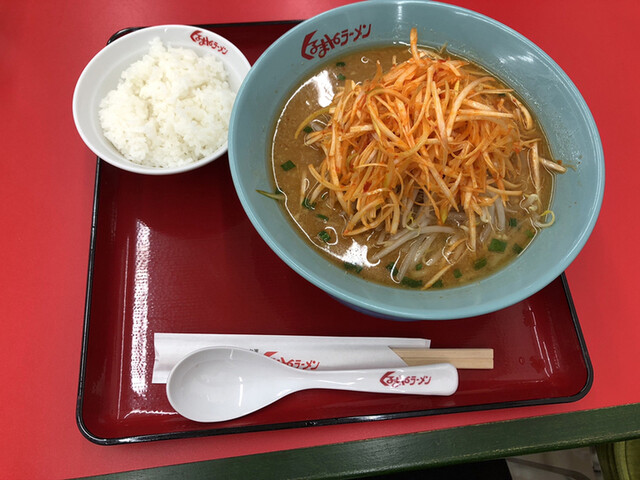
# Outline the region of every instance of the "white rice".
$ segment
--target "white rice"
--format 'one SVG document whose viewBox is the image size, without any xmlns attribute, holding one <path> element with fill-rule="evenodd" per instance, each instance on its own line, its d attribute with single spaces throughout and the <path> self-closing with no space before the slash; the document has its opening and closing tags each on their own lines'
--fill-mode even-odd
<svg viewBox="0 0 640 480">
<path fill-rule="evenodd" d="M 235 94 L 231 91 L 223 64 L 211 55 L 200 56 L 192 49 L 165 47 L 158 37 L 150 42 L 150 52 L 125 70 L 116 89 L 109 92 L 100 104 L 99 118 L 105 136 L 128 160 L 143 165 L 157 167 L 172 167 L 185 165 L 196 161 L 213 153 L 226 142 L 230 116 Z"/>
</svg>

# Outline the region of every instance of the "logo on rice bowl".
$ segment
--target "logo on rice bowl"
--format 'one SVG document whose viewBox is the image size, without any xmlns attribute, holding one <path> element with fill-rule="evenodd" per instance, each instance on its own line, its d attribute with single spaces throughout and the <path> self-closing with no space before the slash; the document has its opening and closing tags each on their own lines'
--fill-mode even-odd
<svg viewBox="0 0 640 480">
<path fill-rule="evenodd" d="M 191 40 L 197 44 L 201 46 L 205 46 L 210 48 L 224 55 L 228 52 L 228 49 L 224 46 L 213 40 L 209 38 L 200 30 L 195 30 L 190 36 Z"/>
</svg>

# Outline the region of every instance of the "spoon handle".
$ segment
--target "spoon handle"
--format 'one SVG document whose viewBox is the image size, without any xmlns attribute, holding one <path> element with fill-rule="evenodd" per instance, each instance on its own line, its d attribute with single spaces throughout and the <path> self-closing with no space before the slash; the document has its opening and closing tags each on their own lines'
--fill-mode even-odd
<svg viewBox="0 0 640 480">
<path fill-rule="evenodd" d="M 334 371 L 314 371 L 305 376 L 308 381 L 304 388 L 321 388 L 379 393 L 413 394 L 424 395 L 451 395 L 458 389 L 458 371 L 453 365 L 446 363 L 437 364 L 389 369 L 373 369 Z"/>
</svg>

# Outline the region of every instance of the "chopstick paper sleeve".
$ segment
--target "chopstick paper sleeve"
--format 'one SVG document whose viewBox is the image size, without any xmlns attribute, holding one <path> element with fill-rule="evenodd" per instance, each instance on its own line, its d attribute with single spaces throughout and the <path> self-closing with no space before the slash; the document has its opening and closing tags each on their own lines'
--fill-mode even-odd
<svg viewBox="0 0 640 480">
<path fill-rule="evenodd" d="M 198 349 L 209 347 L 233 347 L 252 350 L 296 368 L 307 370 L 341 370 L 365 368 L 394 368 L 408 366 L 390 347 L 399 348 L 429 348 L 430 340 L 417 338 L 373 337 L 334 337 L 328 336 L 252 335 L 194 334 L 155 333 L 154 338 L 155 356 L 152 383 L 164 383 L 173 366 L 186 355 Z"/>
</svg>

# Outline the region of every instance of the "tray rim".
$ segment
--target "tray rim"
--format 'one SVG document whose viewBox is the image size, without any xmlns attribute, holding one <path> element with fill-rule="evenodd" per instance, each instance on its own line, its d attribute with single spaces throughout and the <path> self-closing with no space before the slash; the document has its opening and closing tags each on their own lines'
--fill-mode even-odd
<svg viewBox="0 0 640 480">
<path fill-rule="evenodd" d="M 101 170 L 103 161 L 96 156 L 96 164 L 87 277 L 78 390 L 76 404 L 76 423 L 82 435 L 93 443 L 104 446 L 184 438 L 192 438 L 264 431 L 271 431 L 298 428 L 335 425 L 428 416 L 439 414 L 446 414 L 554 404 L 570 403 L 581 399 L 588 393 L 593 383 L 593 368 L 564 271 L 559 277 L 561 281 L 580 348 L 587 375 L 585 383 L 577 393 L 571 396 L 542 398 L 493 403 L 382 414 L 361 415 L 333 418 L 236 427 L 217 428 L 115 437 L 101 437 L 91 432 L 84 422 L 83 411 L 88 348 L 94 273 Z M 227 23 L 217 24 L 201 24 L 196 27 L 207 29 L 226 27 L 231 27 L 298 24 L 300 20 Z M 106 43 L 110 43 L 121 36 L 144 27 L 126 27 L 113 34 Z"/>
</svg>

